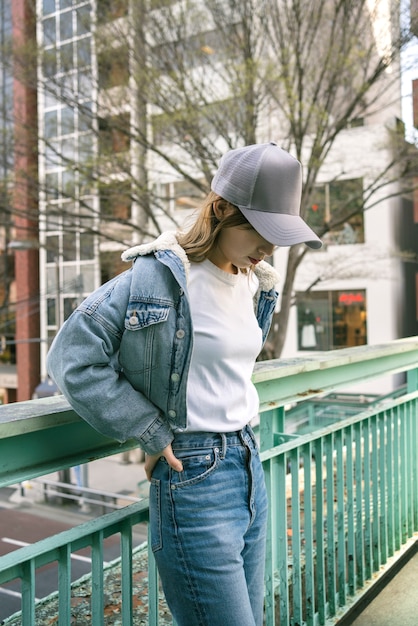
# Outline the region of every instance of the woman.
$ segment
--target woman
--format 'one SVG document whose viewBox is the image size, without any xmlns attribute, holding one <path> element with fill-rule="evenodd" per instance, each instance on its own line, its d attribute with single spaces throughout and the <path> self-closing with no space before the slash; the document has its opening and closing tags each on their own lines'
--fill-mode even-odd
<svg viewBox="0 0 418 626">
<path fill-rule="evenodd" d="M 254 436 L 249 423 L 258 413 L 258 396 L 251 380 L 253 366 L 268 333 L 277 297 L 274 286 L 279 277 L 265 260 L 277 245 L 291 245 L 304 242 L 315 248 L 322 244 L 299 215 L 302 179 L 300 163 L 272 142 L 232 150 L 224 156 L 212 182 L 212 189 L 193 226 L 186 232 L 164 234 L 155 241 L 129 249 L 122 257 L 134 265 L 89 296 L 65 323 L 52 344 L 48 357 L 48 370 L 77 413 L 99 431 L 122 442 L 133 437 L 146 453 L 145 470 L 150 483 L 151 540 L 166 598 L 178 626 L 261 626 L 263 619 L 263 587 L 267 502 L 263 473 Z"/>
</svg>

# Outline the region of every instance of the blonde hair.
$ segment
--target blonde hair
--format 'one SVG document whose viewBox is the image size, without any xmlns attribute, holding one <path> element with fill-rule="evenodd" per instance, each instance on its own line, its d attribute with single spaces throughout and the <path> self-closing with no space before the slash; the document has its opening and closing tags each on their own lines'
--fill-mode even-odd
<svg viewBox="0 0 418 626">
<path fill-rule="evenodd" d="M 211 191 L 206 198 L 192 226 L 186 231 L 177 233 L 178 242 L 182 246 L 190 260 L 194 262 L 201 262 L 205 260 L 216 245 L 219 235 L 224 228 L 228 228 L 236 226 L 251 226 L 237 207 Z M 228 208 L 231 212 L 220 220 L 216 216 L 214 209 L 215 203 L 223 211 Z"/>
</svg>

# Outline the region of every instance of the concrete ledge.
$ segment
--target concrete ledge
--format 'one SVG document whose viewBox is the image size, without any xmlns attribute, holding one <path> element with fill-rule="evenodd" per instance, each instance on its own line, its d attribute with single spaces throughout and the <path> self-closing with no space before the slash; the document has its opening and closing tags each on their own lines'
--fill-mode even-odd
<svg viewBox="0 0 418 626">
<path fill-rule="evenodd" d="M 383 568 L 381 572 L 377 573 L 372 581 L 366 586 L 364 591 L 360 597 L 345 613 L 338 621 L 334 622 L 336 626 L 355 626 L 362 613 L 383 591 L 412 559 L 418 555 L 418 532 L 413 537 L 401 550 L 398 554 L 391 558 Z M 408 624 L 416 624 L 417 615 L 417 611 L 415 611 L 411 622 L 406 621 L 401 616 L 401 611 L 402 607 L 399 607 L 399 621 L 396 625 L 408 626 Z M 415 596 L 414 591 L 409 587 L 408 594 Z M 391 605 L 396 605 L 395 597 Z M 374 626 L 371 622 L 367 622 L 368 626 Z M 364 623 L 359 621 L 359 626 Z M 381 621 L 375 623 L 381 624 Z M 395 621 L 392 625 L 395 626 Z"/>
</svg>

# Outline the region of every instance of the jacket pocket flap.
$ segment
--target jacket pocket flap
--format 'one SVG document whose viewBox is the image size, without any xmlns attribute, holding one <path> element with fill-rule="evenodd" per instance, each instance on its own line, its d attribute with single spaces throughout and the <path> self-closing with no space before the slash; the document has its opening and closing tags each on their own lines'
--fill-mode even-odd
<svg viewBox="0 0 418 626">
<path fill-rule="evenodd" d="M 161 303 L 149 302 L 136 302 L 129 305 L 126 312 L 125 321 L 125 329 L 133 331 L 155 324 L 166 321 L 168 317 L 170 307 Z"/>
</svg>

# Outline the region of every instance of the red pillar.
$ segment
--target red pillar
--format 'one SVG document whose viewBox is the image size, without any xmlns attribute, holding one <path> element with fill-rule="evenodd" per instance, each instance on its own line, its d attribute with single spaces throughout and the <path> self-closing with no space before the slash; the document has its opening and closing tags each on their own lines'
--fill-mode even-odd
<svg viewBox="0 0 418 626">
<path fill-rule="evenodd" d="M 413 121 L 414 127 L 418 129 L 418 79 L 414 79 L 412 82 L 412 86 L 413 108 Z"/>
<path fill-rule="evenodd" d="M 34 13 L 34 2 L 30 0 L 13 0 L 12 5 L 14 69 L 13 103 L 15 127 L 13 207 L 15 228 L 14 238 L 18 241 L 32 242 L 33 248 L 15 251 L 15 273 L 17 305 L 16 310 L 16 359 L 18 384 L 17 401 L 31 400 L 34 389 L 40 383 L 39 272 L 39 253 L 36 247 L 39 240 L 38 227 L 37 145 L 38 138 L 37 122 L 36 41 L 36 17 Z"/>
</svg>

